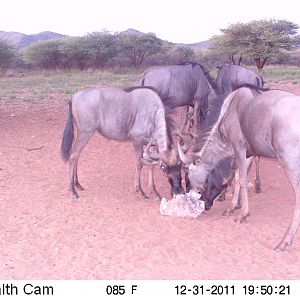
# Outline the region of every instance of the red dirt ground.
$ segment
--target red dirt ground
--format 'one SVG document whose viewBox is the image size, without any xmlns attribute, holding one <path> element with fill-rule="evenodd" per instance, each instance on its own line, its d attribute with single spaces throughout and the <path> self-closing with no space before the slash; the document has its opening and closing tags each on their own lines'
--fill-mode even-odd
<svg viewBox="0 0 300 300">
<path fill-rule="evenodd" d="M 79 201 L 72 201 L 67 189 L 68 167 L 60 158 L 61 135 L 65 124 L 67 107 L 54 102 L 50 104 L 21 104 L 1 105 L 0 136 L 0 279 L 300 279 L 300 235 L 298 231 L 293 245 L 283 253 L 277 253 L 272 249 L 281 239 L 290 221 L 294 207 L 294 194 L 282 169 L 276 161 L 263 159 L 261 165 L 263 192 L 257 195 L 250 189 L 250 201 L 251 215 L 246 224 L 238 225 L 233 221 L 234 217 L 223 217 L 222 213 L 229 201 L 218 203 L 208 212 L 195 219 L 185 219 L 162 216 L 159 212 L 159 202 L 152 200 L 141 201 L 133 191 L 134 173 L 134 156 L 131 144 L 109 141 L 96 134 L 83 152 L 79 165 L 79 178 L 86 190 L 81 192 Z M 169 184 L 158 168 L 156 180 L 159 191 L 169 198 Z M 289 84 L 285 89 L 300 93 L 299 86 Z M 143 173 L 144 190 L 147 191 L 147 172 Z M 249 179 L 253 183 L 253 171 Z M 32 151 L 27 149 L 40 148 Z"/>
</svg>

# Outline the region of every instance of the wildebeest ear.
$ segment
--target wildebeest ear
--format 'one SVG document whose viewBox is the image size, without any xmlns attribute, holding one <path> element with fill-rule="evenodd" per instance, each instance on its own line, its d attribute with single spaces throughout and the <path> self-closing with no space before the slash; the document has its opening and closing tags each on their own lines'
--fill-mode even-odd
<svg viewBox="0 0 300 300">
<path fill-rule="evenodd" d="M 194 164 L 196 165 L 200 165 L 202 162 L 202 160 L 199 156 L 195 158 L 197 159 L 194 160 Z"/>
</svg>

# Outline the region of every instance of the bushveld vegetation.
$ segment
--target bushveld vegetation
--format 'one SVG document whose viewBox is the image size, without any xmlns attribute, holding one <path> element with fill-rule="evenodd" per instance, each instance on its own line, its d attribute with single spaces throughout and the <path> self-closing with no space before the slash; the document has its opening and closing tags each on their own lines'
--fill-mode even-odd
<svg viewBox="0 0 300 300">
<path fill-rule="evenodd" d="M 299 40 L 295 37 L 298 29 L 298 25 L 294 23 L 284 20 L 278 20 L 273 19 L 269 20 L 252 21 L 247 23 L 239 23 L 230 25 L 227 29 L 221 29 L 222 34 L 215 36 L 211 39 L 211 49 L 215 54 L 228 56 L 233 64 L 240 64 L 245 57 L 253 61 L 258 69 L 262 69 L 268 60 L 275 60 L 279 61 L 288 58 L 288 51 L 292 50 L 299 44 Z"/>
<path fill-rule="evenodd" d="M 82 37 L 75 37 L 35 43 L 23 50 L 17 49 L 0 40 L 0 102 L 9 102 L 14 100 L 29 101 L 36 101 L 56 99 L 67 101 L 69 96 L 80 89 L 92 86 L 117 86 L 124 87 L 138 84 L 138 80 L 144 70 L 151 65 L 172 64 L 181 63 L 187 61 L 196 61 L 211 71 L 212 76 L 216 75 L 216 66 L 226 63 L 241 63 L 261 73 L 266 82 L 275 82 L 287 80 L 295 84 L 300 83 L 300 59 L 299 38 L 296 34 L 298 26 L 285 20 L 255 21 L 244 24 L 238 23 L 221 30 L 221 35 L 215 36 L 209 41 L 210 47 L 202 49 L 193 49 L 185 46 L 169 43 L 158 38 L 152 33 L 147 34 L 127 32 L 113 34 L 106 31 L 88 34 Z"/>
<path fill-rule="evenodd" d="M 143 65 L 169 63 L 178 63 L 194 59 L 194 52 L 190 48 L 165 42 L 158 38 L 152 33 L 143 34 L 127 33 L 114 34 L 104 31 L 92 33 L 82 37 L 74 37 L 62 39 L 56 39 L 35 43 L 24 50 L 18 50 L 2 41 L 0 44 L 0 68 L 3 72 L 9 68 L 14 69 L 29 69 L 60 70 L 72 70 L 70 69 L 85 70 L 89 69 L 98 70 L 107 67 L 132 67 L 139 68 Z"/>
<path fill-rule="evenodd" d="M 225 29 L 221 29 L 221 34 L 211 38 L 209 42 L 209 48 L 194 50 L 186 46 L 171 43 L 161 40 L 153 33 L 144 34 L 139 32 L 131 32 L 113 33 L 106 31 L 92 33 L 81 37 L 72 37 L 35 43 L 22 50 L 15 49 L 4 41 L 0 41 L 0 70 L 4 73 L 9 69 L 29 69 L 34 70 L 38 69 L 51 70 L 85 70 L 89 69 L 98 70 L 114 67 L 130 67 L 139 68 L 153 65 L 181 63 L 187 61 L 196 61 L 210 69 L 217 65 L 226 63 L 243 64 L 256 67 L 259 71 L 267 64 L 276 64 L 300 66 L 299 37 L 297 33 L 298 25 L 285 20 L 276 20 L 272 19 L 233 24 Z"/>
</svg>

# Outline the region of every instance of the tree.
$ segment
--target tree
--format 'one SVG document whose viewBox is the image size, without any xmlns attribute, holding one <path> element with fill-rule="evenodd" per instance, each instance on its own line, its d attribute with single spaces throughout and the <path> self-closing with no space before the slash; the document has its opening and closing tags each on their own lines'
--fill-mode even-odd
<svg viewBox="0 0 300 300">
<path fill-rule="evenodd" d="M 252 21 L 247 23 L 239 23 L 230 25 L 227 29 L 221 29 L 222 35 L 214 36 L 211 40 L 211 47 L 214 52 L 222 55 L 226 54 L 234 64 L 240 64 L 244 56 L 252 57 L 258 69 L 262 69 L 267 61 L 268 59 L 275 58 L 282 56 L 284 51 L 293 49 L 297 41 L 295 37 L 297 33 L 298 25 L 294 23 L 284 20 L 278 20 L 273 19 L 269 20 Z"/>
<path fill-rule="evenodd" d="M 178 64 L 183 63 L 189 61 L 194 61 L 196 57 L 195 56 L 194 50 L 188 47 L 183 46 L 174 44 L 167 42 L 163 42 L 162 50 L 157 54 L 152 56 L 152 57 L 147 59 L 147 64 L 153 65 L 174 64 Z"/>
<path fill-rule="evenodd" d="M 69 38 L 65 40 L 64 44 L 62 44 L 60 49 L 62 57 L 62 61 L 64 68 L 70 69 L 76 67 L 74 68 L 79 68 L 80 70 L 84 70 L 89 64 L 90 60 L 89 45 L 88 47 L 87 37 L 85 36 L 83 37 L 75 37 Z"/>
<path fill-rule="evenodd" d="M 137 34 L 124 33 L 119 35 L 120 41 L 121 50 L 121 54 L 129 58 L 132 66 L 137 67 L 141 67 L 141 66 L 146 58 L 152 55 L 159 53 L 162 49 L 163 44 L 162 40 L 158 38 L 152 33 L 143 34 L 139 35 Z"/>
<path fill-rule="evenodd" d="M 65 41 L 61 39 L 51 40 L 35 43 L 28 47 L 25 52 L 24 56 L 25 62 L 31 65 L 48 69 L 52 69 L 61 68 L 63 56 L 62 58 L 61 48 Z"/>
<path fill-rule="evenodd" d="M 64 39 L 51 40 L 34 44 L 26 50 L 25 55 L 26 62 L 32 65 L 48 69 L 61 68 L 67 69 L 76 68 L 83 70 L 88 67 L 99 68 L 104 66 L 108 60 L 115 56 L 118 50 L 117 37 L 107 32 L 97 32 L 81 37 L 75 37 Z"/>
<path fill-rule="evenodd" d="M 262 69 L 269 58 L 277 58 L 283 54 L 283 50 L 292 50 L 296 44 L 296 40 L 294 37 L 297 33 L 298 25 L 288 21 L 284 20 L 264 20 L 262 21 L 254 21 L 250 23 L 252 30 L 249 35 L 249 44 L 248 48 L 246 52 L 249 56 L 252 56 L 255 62 L 258 69 Z"/>
<path fill-rule="evenodd" d="M 86 35 L 85 42 L 88 49 L 88 54 L 91 63 L 94 68 L 100 68 L 104 67 L 107 62 L 112 58 L 117 55 L 119 50 L 118 45 L 117 36 L 105 31 L 100 32 L 96 32 Z"/>
<path fill-rule="evenodd" d="M 240 64 L 245 54 L 245 48 L 247 44 L 246 37 L 246 33 L 249 32 L 249 24 L 237 23 L 230 25 L 227 29 L 223 29 L 219 30 L 224 34 L 213 36 L 210 42 L 213 54 L 222 56 L 227 55 L 233 64 L 241 65 Z"/>
<path fill-rule="evenodd" d="M 188 47 L 178 45 L 171 48 L 173 49 L 169 52 L 171 56 L 175 61 L 177 64 L 195 60 L 195 55 L 194 50 Z"/>
<path fill-rule="evenodd" d="M 2 71 L 6 70 L 16 57 L 16 50 L 9 44 L 3 41 L 0 41 L 0 68 Z"/>
</svg>

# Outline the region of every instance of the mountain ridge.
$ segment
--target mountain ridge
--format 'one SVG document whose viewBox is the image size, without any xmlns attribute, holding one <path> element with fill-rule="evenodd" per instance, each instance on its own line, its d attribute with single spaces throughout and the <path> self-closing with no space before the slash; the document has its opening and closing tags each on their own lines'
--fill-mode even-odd
<svg viewBox="0 0 300 300">
<path fill-rule="evenodd" d="M 6 41 L 7 42 L 20 49 L 25 48 L 29 46 L 33 43 L 52 39 L 56 39 L 65 38 L 69 36 L 49 31 L 45 31 L 35 34 L 29 34 L 29 35 L 18 32 L 10 31 L 11 32 L 4 31 L 0 31 L 0 40 Z"/>
<path fill-rule="evenodd" d="M 70 36 L 54 32 L 49 31 L 45 31 L 35 34 L 24 34 L 19 32 L 9 31 L 0 31 L 0 39 L 7 42 L 11 44 L 17 48 L 23 49 L 29 46 L 33 43 L 53 39 L 58 39 L 70 37 Z M 193 50 L 207 48 L 209 47 L 209 41 L 200 41 L 202 42 L 188 44 L 182 43 L 170 43 L 172 44 L 179 45 L 192 48 Z M 130 28 L 119 33 L 121 34 L 128 34 L 143 35 L 146 34 L 138 30 Z"/>
</svg>

